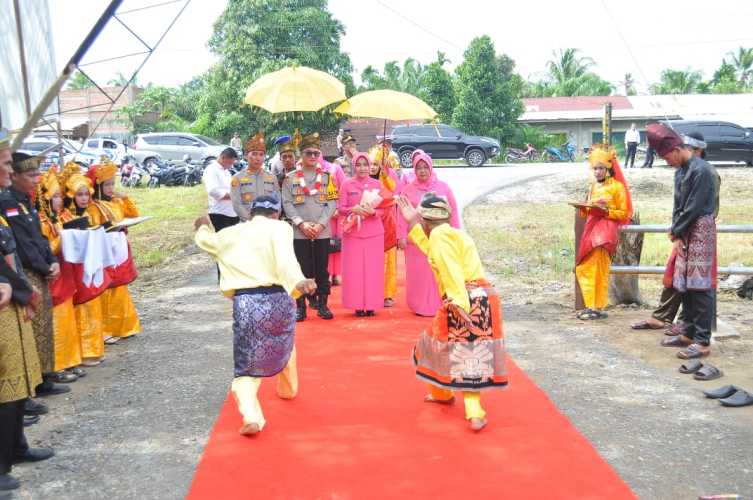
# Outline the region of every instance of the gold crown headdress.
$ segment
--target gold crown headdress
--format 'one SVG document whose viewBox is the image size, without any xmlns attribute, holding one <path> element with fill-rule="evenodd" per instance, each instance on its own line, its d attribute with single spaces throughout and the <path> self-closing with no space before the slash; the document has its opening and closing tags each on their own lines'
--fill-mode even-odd
<svg viewBox="0 0 753 500">
<path fill-rule="evenodd" d="M 266 147 L 263 132 L 260 130 L 254 135 L 248 138 L 244 145 L 244 149 L 246 152 L 251 151 L 265 151 Z"/>
<path fill-rule="evenodd" d="M 90 194 L 93 192 L 91 181 L 81 173 L 81 167 L 77 163 L 69 162 L 65 166 L 61 174 L 59 182 L 65 190 L 65 196 L 69 198 L 74 198 L 77 191 L 83 187 L 85 187 L 89 190 Z"/>
<path fill-rule="evenodd" d="M 87 173 L 87 175 L 93 183 L 100 185 L 105 182 L 116 177 L 118 170 L 117 166 L 112 161 L 105 157 L 103 157 L 100 164 L 92 166 Z"/>
</svg>

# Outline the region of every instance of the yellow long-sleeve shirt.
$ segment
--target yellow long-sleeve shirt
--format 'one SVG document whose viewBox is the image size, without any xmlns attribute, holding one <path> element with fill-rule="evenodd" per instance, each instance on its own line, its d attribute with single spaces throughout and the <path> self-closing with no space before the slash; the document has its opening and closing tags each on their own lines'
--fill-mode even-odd
<svg viewBox="0 0 753 500">
<path fill-rule="evenodd" d="M 124 197 L 122 198 L 114 198 L 110 201 L 100 200 L 93 201 L 87 208 L 87 212 L 93 225 L 100 225 L 106 222 L 117 223 L 121 221 L 125 218 L 135 217 L 139 217 L 139 210 L 130 198 Z"/>
<path fill-rule="evenodd" d="M 607 218 L 615 220 L 622 220 L 628 217 L 627 199 L 625 189 L 623 184 L 610 177 L 606 179 L 603 183 L 595 182 L 592 184 L 587 201 L 594 204 L 600 200 L 605 200 L 607 203 Z M 583 217 L 587 216 L 590 209 L 582 209 L 581 214 Z"/>
<path fill-rule="evenodd" d="M 200 227 L 195 236 L 195 243 L 216 260 L 220 269 L 220 288 L 225 295 L 232 296 L 236 290 L 263 286 L 280 285 L 296 299 L 300 294 L 295 288 L 296 284 L 305 279 L 295 255 L 293 244 L 293 230 L 288 223 L 261 216 L 255 216 L 251 220 L 226 228 L 219 232 L 215 232 L 206 225 Z"/>
<path fill-rule="evenodd" d="M 476 280 L 485 279 L 483 267 L 474 242 L 466 233 L 452 227 L 448 224 L 443 224 L 433 229 L 428 237 L 420 225 L 416 223 L 409 233 L 410 240 L 428 257 L 429 263 L 434 273 L 441 296 L 445 296 L 465 311 L 470 313 L 470 303 L 466 286 L 467 282 Z"/>
</svg>

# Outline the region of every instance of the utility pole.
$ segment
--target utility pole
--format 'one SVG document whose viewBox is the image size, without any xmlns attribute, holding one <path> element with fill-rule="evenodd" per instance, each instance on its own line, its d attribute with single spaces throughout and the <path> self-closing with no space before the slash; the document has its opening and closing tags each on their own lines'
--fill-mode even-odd
<svg viewBox="0 0 753 500">
<path fill-rule="evenodd" d="M 607 148 L 611 147 L 612 124 L 612 103 L 607 101 L 604 105 L 603 119 L 602 121 L 603 145 Z"/>
<path fill-rule="evenodd" d="M 24 42 L 21 19 L 19 0 L 15 0 L 13 1 L 19 50 L 22 80 L 23 84 L 25 113 L 27 118 L 31 115 L 31 108 L 28 75 Z"/>
</svg>

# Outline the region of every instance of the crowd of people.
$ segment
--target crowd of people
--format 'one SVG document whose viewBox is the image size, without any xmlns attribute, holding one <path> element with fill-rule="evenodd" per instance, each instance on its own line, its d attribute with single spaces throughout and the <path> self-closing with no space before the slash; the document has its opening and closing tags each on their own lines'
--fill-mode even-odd
<svg viewBox="0 0 753 500">
<path fill-rule="evenodd" d="M 487 423 L 479 392 L 486 389 L 506 387 L 501 309 L 497 293 L 486 278 L 474 242 L 459 227 L 458 208 L 450 186 L 436 178 L 431 157 L 419 149 L 412 154 L 412 172 L 403 174 L 390 136 L 378 136 L 376 145 L 361 153 L 355 138 L 346 130 L 339 139 L 343 155 L 331 163 L 323 158 L 317 132 L 302 136 L 297 132 L 274 141 L 278 151 L 269 173 L 263 169 L 267 146 L 261 131 L 248 139 L 242 147 L 249 167 L 231 177 L 229 170 L 238 155 L 229 147 L 205 171 L 204 182 L 208 197 L 208 214 L 196 220 L 195 243 L 217 261 L 221 292 L 233 298 L 234 378 L 231 389 L 243 418 L 241 434 L 256 434 L 267 424 L 256 394 L 263 378 L 278 375 L 277 392 L 281 398 L 294 398 L 298 389 L 294 335 L 296 322 L 307 321 L 310 308 L 323 320 L 334 319 L 328 302 L 332 286 L 342 286 L 342 306 L 359 318 L 375 317 L 380 309 L 396 305 L 398 249 L 404 249 L 408 308 L 417 315 L 433 317 L 432 326 L 421 334 L 413 352 L 417 376 L 429 384 L 428 403 L 452 404 L 453 390 L 462 392 L 469 428 L 479 432 Z"/>
<path fill-rule="evenodd" d="M 100 364 L 105 356 L 105 344 L 112 344 L 140 332 L 138 314 L 127 288 L 137 275 L 125 232 L 120 225 L 125 219 L 138 216 L 138 210 L 130 199 L 115 190 L 117 166 L 105 160 L 83 172 L 79 164 L 67 164 L 61 171 L 54 166 L 45 172 L 40 171 L 40 158 L 10 151 L 9 134 L 4 130 L 0 134 L 0 332 L 0 491 L 18 488 L 18 481 L 9 474 L 14 463 L 45 460 L 55 454 L 51 448 L 29 448 L 24 431 L 50 409 L 36 398 L 68 393 L 70 384 L 87 375 L 86 368 Z"/>
</svg>

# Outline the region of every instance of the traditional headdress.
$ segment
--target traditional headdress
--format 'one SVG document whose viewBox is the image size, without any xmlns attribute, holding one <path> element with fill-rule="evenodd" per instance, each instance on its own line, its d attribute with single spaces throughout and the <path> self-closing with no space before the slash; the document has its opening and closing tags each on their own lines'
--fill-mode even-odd
<svg viewBox="0 0 753 500">
<path fill-rule="evenodd" d="M 50 200 L 56 193 L 61 191 L 58 171 L 56 166 L 53 166 L 42 175 L 38 187 L 38 199 L 46 198 L 46 200 Z"/>
<path fill-rule="evenodd" d="M 69 161 L 65 166 L 61 174 L 59 182 L 64 189 L 65 190 L 64 195 L 69 198 L 74 198 L 77 191 L 83 187 L 85 187 L 89 190 L 90 194 L 93 193 L 92 184 L 90 179 L 81 174 L 81 167 L 77 164 Z"/>
<path fill-rule="evenodd" d="M 266 147 L 263 132 L 260 130 L 254 135 L 248 138 L 244 145 L 244 149 L 246 152 L 253 151 L 265 151 Z"/>
<path fill-rule="evenodd" d="M 10 136 L 9 131 L 3 128 L 4 129 L 0 129 L 0 149 L 6 149 L 10 148 Z"/>
<path fill-rule="evenodd" d="M 116 165 L 108 159 L 103 159 L 99 165 L 94 165 L 89 168 L 87 172 L 87 176 L 91 181 L 93 185 L 100 185 L 105 182 L 116 177 L 118 170 Z"/>
<path fill-rule="evenodd" d="M 302 137 L 299 149 L 302 151 L 306 149 L 313 149 L 320 150 L 320 137 L 318 133 L 314 132 L 314 133 L 306 135 Z"/>
<path fill-rule="evenodd" d="M 275 196 L 271 195 L 264 195 L 262 196 L 256 197 L 252 203 L 252 210 L 259 208 L 273 210 L 280 212 L 281 210 L 281 203 L 279 199 Z"/>
<path fill-rule="evenodd" d="M 300 133 L 297 129 L 291 139 L 289 136 L 287 141 L 282 141 L 278 146 L 278 150 L 280 154 L 284 153 L 289 152 L 297 153 L 299 145 L 301 141 L 301 137 Z"/>
<path fill-rule="evenodd" d="M 633 211 L 631 195 L 628 184 L 624 176 L 618 161 L 614 148 L 605 146 L 601 144 L 596 144 L 591 147 L 588 160 L 589 164 L 592 169 L 599 164 L 607 166 L 608 170 L 608 175 L 612 176 L 616 181 L 621 183 L 624 187 L 626 196 L 627 212 L 627 216 L 623 223 L 627 223 L 632 215 Z"/>
<path fill-rule="evenodd" d="M 707 144 L 704 139 L 704 137 L 701 133 L 697 132 L 693 132 L 683 136 L 683 143 L 689 147 L 704 150 L 707 148 Z"/>
<path fill-rule="evenodd" d="M 683 146 L 683 139 L 672 129 L 660 123 L 652 123 L 647 126 L 646 131 L 647 138 L 650 146 L 656 151 L 659 156 L 664 156 L 669 153 L 675 148 Z"/>
<path fill-rule="evenodd" d="M 23 173 L 39 169 L 42 158 L 37 156 L 33 156 L 23 153 L 16 152 L 12 154 L 12 168 L 15 173 Z"/>
<path fill-rule="evenodd" d="M 418 211 L 421 216 L 424 220 L 449 220 L 452 216 L 452 209 L 446 197 L 433 192 L 428 192 L 423 195 L 419 204 Z"/>
</svg>

